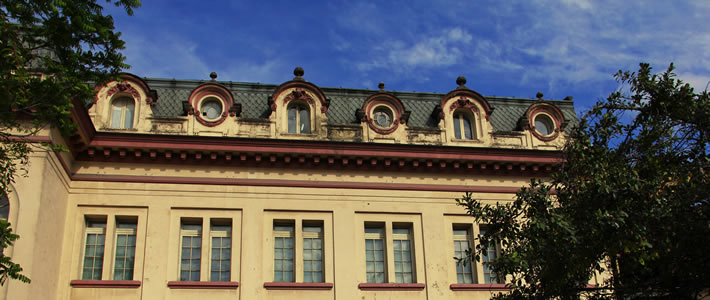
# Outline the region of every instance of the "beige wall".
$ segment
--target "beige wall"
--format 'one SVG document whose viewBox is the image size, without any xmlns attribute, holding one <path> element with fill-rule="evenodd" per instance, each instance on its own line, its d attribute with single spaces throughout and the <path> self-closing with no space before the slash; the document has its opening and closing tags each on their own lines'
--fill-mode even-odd
<svg viewBox="0 0 710 300">
<path fill-rule="evenodd" d="M 33 155 L 30 177 L 19 179 L 15 186 L 22 207 L 17 218 L 16 229 L 22 236 L 15 247 L 13 258 L 23 266 L 33 282 L 29 285 L 13 281 L 8 284 L 6 299 L 192 299 L 197 296 L 212 299 L 353 299 L 355 294 L 358 299 L 408 299 L 489 298 L 489 291 L 451 291 L 449 285 L 455 282 L 455 267 L 453 260 L 452 224 L 473 223 L 453 201 L 462 194 L 456 192 L 268 187 L 216 185 L 156 184 L 77 181 L 70 182 L 63 174 L 54 155 Z M 77 174 L 105 174 L 253 178 L 275 178 L 301 180 L 441 184 L 457 183 L 469 186 L 521 187 L 527 178 L 384 173 L 348 171 L 299 172 L 294 170 L 217 168 L 211 167 L 175 167 L 121 164 L 77 163 L 75 167 Z M 225 290 L 169 289 L 166 282 L 178 279 L 179 229 L 181 217 L 203 218 L 207 225 L 210 218 L 230 218 L 233 225 L 232 280 L 240 283 L 239 288 Z M 138 216 L 137 245 L 134 279 L 142 281 L 140 288 L 75 288 L 70 286 L 70 280 L 79 279 L 84 239 L 84 218 L 88 215 L 105 215 L 109 219 L 106 237 L 106 256 L 112 256 L 112 218 L 119 216 Z M 333 289 L 311 291 L 263 289 L 264 282 L 273 281 L 273 224 L 274 220 L 322 220 L 324 229 L 325 256 L 324 260 L 326 281 L 334 284 Z M 365 282 L 364 222 L 385 222 L 389 236 L 392 222 L 412 224 L 416 283 L 425 284 L 425 289 L 418 291 L 365 291 L 358 288 L 359 283 Z M 508 201 L 513 194 L 479 193 L 476 197 L 490 201 Z M 111 278 L 110 257 L 105 260 L 103 279 Z"/>
</svg>

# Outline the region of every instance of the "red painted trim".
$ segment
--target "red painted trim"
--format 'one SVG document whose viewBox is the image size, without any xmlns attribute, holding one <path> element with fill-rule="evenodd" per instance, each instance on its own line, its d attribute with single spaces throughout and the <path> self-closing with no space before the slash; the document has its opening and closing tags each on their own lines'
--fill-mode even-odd
<svg viewBox="0 0 710 300">
<path fill-rule="evenodd" d="M 70 283 L 71 286 L 75 288 L 139 288 L 141 285 L 141 281 L 131 280 L 132 281 L 126 280 L 72 280 Z"/>
<path fill-rule="evenodd" d="M 94 125 L 89 115 L 88 111 L 82 102 L 75 98 L 72 101 L 71 117 L 78 126 L 77 130 L 83 138 L 87 144 L 93 139 L 96 134 L 96 130 Z"/>
<path fill-rule="evenodd" d="M 210 127 L 216 126 L 224 122 L 228 115 L 229 110 L 234 104 L 234 100 L 231 92 L 220 84 L 212 82 L 208 82 L 199 86 L 192 91 L 188 98 L 192 107 L 195 111 L 194 115 L 197 121 L 203 125 Z M 214 120 L 209 120 L 202 118 L 199 105 L 202 99 L 209 96 L 213 96 L 222 101 L 222 113 L 220 117 Z"/>
<path fill-rule="evenodd" d="M 276 106 L 278 105 L 276 102 L 281 93 L 291 88 L 303 88 L 308 90 L 314 93 L 317 97 L 321 104 L 321 113 L 326 113 L 328 108 L 326 101 L 326 97 L 320 88 L 310 82 L 298 80 L 293 80 L 284 83 L 277 87 L 271 97 L 273 102 L 270 108 L 272 112 L 276 112 Z"/>
<path fill-rule="evenodd" d="M 425 284 L 421 283 L 360 283 L 357 287 L 361 290 L 380 290 L 385 291 L 383 290 L 400 291 L 413 291 L 422 290 L 425 288 Z"/>
<path fill-rule="evenodd" d="M 169 281 L 167 284 L 168 287 L 172 289 L 235 289 L 239 287 L 239 282 L 215 282 L 193 281 Z"/>
<path fill-rule="evenodd" d="M 562 124 L 566 121 L 561 111 L 556 106 L 551 104 L 547 102 L 538 102 L 531 105 L 526 111 L 525 115 L 528 120 L 527 129 L 537 138 L 542 141 L 551 141 L 557 138 L 563 129 Z M 535 128 L 534 120 L 537 115 L 542 112 L 548 114 L 552 118 L 554 129 L 554 133 L 546 136 L 541 135 Z"/>
<path fill-rule="evenodd" d="M 456 291 L 508 291 L 511 289 L 505 285 L 507 284 L 451 284 L 449 289 Z"/>
<path fill-rule="evenodd" d="M 284 282 L 264 282 L 264 289 L 275 290 L 331 290 L 333 287 L 333 283 L 306 283 Z"/>
<path fill-rule="evenodd" d="M 381 92 L 370 96 L 365 100 L 361 109 L 365 114 L 366 120 L 360 120 L 367 122 L 370 129 L 382 135 L 386 135 L 395 131 L 400 123 L 404 124 L 407 121 L 403 119 L 404 112 L 404 107 L 400 99 L 393 95 L 385 92 Z M 372 114 L 373 108 L 379 105 L 383 105 L 388 107 L 393 113 L 392 125 L 388 128 L 381 128 L 376 125 L 375 124 Z"/>
<path fill-rule="evenodd" d="M 479 103 L 484 109 L 485 115 L 486 120 L 489 120 L 492 113 L 493 109 L 485 98 L 480 94 L 474 91 L 467 88 L 459 88 L 448 93 L 443 97 L 440 104 L 443 112 L 446 107 L 445 105 L 450 99 L 461 96 L 470 98 Z M 440 118 L 444 119 L 443 118 L 443 114 L 440 114 Z"/>
<path fill-rule="evenodd" d="M 341 182 L 294 180 L 258 179 L 203 178 L 189 177 L 150 176 L 108 175 L 85 174 L 74 174 L 71 180 L 80 181 L 107 182 L 147 183 L 166 184 L 185 184 L 208 185 L 253 186 L 293 187 L 298 188 L 320 188 L 353 189 L 394 190 L 425 191 L 450 192 L 500 193 L 509 194 L 515 194 L 520 188 L 504 187 L 450 185 L 416 184 L 378 183 L 358 182 Z"/>
<path fill-rule="evenodd" d="M 339 157 L 350 156 L 355 157 L 398 158 L 402 159 L 443 160 L 471 160 L 496 162 L 543 163 L 556 164 L 561 162 L 561 151 L 484 148 L 455 147 L 449 146 L 414 145 L 361 143 L 322 141 L 307 141 L 221 137 L 207 137 L 136 134 L 105 132 L 99 132 L 90 143 L 89 147 L 104 148 L 148 149 L 180 151 L 198 151 L 281 154 L 302 154 L 308 156 L 321 155 Z"/>
</svg>

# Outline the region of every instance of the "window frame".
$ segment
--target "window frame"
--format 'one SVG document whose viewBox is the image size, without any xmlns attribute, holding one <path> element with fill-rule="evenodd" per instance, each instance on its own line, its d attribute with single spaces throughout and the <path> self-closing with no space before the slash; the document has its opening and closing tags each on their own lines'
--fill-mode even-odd
<svg viewBox="0 0 710 300">
<path fill-rule="evenodd" d="M 423 252 L 423 239 L 421 229 L 421 214 L 385 213 L 374 213 L 358 212 L 356 215 L 356 223 L 359 228 L 356 232 L 357 243 L 358 247 L 356 255 L 356 259 L 363 262 L 367 262 L 366 251 L 366 237 L 371 236 L 365 232 L 365 227 L 371 227 L 384 226 L 384 242 L 385 276 L 384 283 L 370 282 L 367 281 L 367 268 L 366 264 L 361 270 L 358 270 L 358 277 L 360 282 L 358 286 L 360 290 L 378 290 L 382 289 L 397 290 L 422 290 L 425 286 L 425 270 Z M 402 238 L 401 234 L 394 232 L 400 228 L 405 228 L 409 229 L 409 233 L 407 237 L 410 243 L 410 247 L 412 279 L 410 283 L 401 283 L 397 281 L 395 262 L 394 242 L 396 238 Z"/>
<path fill-rule="evenodd" d="M 457 242 L 465 241 L 467 248 L 457 252 L 462 252 L 463 255 L 469 248 L 472 252 L 474 247 L 472 236 L 472 226 L 468 225 L 460 225 L 454 224 L 452 227 L 452 231 L 454 247 L 454 258 L 463 258 L 457 253 L 456 246 Z M 476 261 L 465 262 L 470 266 L 469 270 L 472 272 L 468 273 L 465 270 L 465 266 L 463 262 L 458 262 L 458 260 L 455 264 L 456 282 L 458 284 L 472 284 L 476 283 L 478 279 L 476 265 Z M 458 265 L 462 265 L 462 269 L 461 275 L 463 282 L 458 279 L 459 273 Z M 463 235 L 459 234 L 456 234 L 456 230 L 464 230 L 467 232 Z M 471 282 L 465 282 L 467 278 Z"/>
<path fill-rule="evenodd" d="M 147 222 L 147 208 L 141 207 L 126 208 L 122 207 L 114 207 L 82 206 L 76 216 L 74 229 L 75 235 L 82 235 L 75 239 L 72 247 L 73 251 L 66 253 L 71 257 L 73 267 L 69 277 L 73 280 L 69 283 L 74 287 L 92 287 L 116 284 L 120 288 L 135 288 L 140 286 L 143 274 L 144 262 L 145 237 Z M 136 241 L 135 250 L 133 258 L 133 269 L 132 280 L 114 280 L 117 238 L 124 228 L 118 228 L 117 223 L 123 220 L 135 220 L 136 227 L 135 231 Z M 102 260 L 102 267 L 100 279 L 83 279 L 83 273 L 87 233 L 94 230 L 89 228 L 86 221 L 90 219 L 98 219 L 107 221 L 104 230 L 104 254 Z"/>
<path fill-rule="evenodd" d="M 112 98 L 110 102 L 109 109 L 109 120 L 108 124 L 110 129 L 131 129 L 135 128 L 136 118 L 136 101 L 133 97 L 125 95 L 119 95 Z M 115 112 L 114 107 L 118 107 L 117 102 L 121 102 L 125 103 L 120 109 L 121 114 L 119 120 L 119 126 L 117 127 L 113 126 L 114 114 Z M 133 105 L 131 120 L 131 127 L 125 127 L 126 123 L 126 118 L 128 109 L 126 104 L 131 101 Z"/>
<path fill-rule="evenodd" d="M 178 289 L 195 289 L 208 288 L 233 289 L 238 288 L 241 263 L 240 259 L 241 251 L 241 234 L 240 227 L 242 215 L 241 209 L 222 209 L 188 208 L 171 208 L 171 234 L 168 257 L 169 262 L 168 279 L 168 287 Z M 182 281 L 180 276 L 182 244 L 181 224 L 183 220 L 193 221 L 197 220 L 201 226 L 200 236 L 201 240 L 199 281 Z M 230 281 L 211 281 L 212 245 L 213 229 L 211 224 L 225 224 L 230 223 L 231 233 L 230 246 L 231 250 L 230 263 Z"/>
<path fill-rule="evenodd" d="M 461 109 L 459 109 L 454 111 L 452 115 L 452 130 L 454 133 L 454 140 L 467 141 L 476 140 L 478 139 L 477 128 L 475 121 L 475 117 L 472 112 L 468 112 Z M 467 138 L 465 134 L 464 124 L 468 124 L 470 129 L 471 137 Z"/>
<path fill-rule="evenodd" d="M 498 278 L 498 283 L 485 282 L 484 277 L 485 272 L 482 259 L 481 261 L 472 261 L 472 267 L 471 269 L 473 278 L 472 283 L 459 283 L 457 278 L 456 259 L 454 258 L 455 252 L 454 242 L 457 238 L 453 230 L 467 229 L 470 246 L 472 250 L 479 244 L 479 236 L 482 228 L 485 228 L 486 224 L 479 224 L 473 223 L 471 217 L 466 215 L 450 214 L 445 214 L 445 226 L 447 242 L 447 253 L 454 254 L 449 261 L 448 268 L 448 277 L 450 284 L 450 289 L 454 291 L 507 291 L 508 289 L 505 284 L 505 278 Z M 500 243 L 496 243 L 497 256 L 500 254 Z"/>
<path fill-rule="evenodd" d="M 263 274 L 264 288 L 269 289 L 298 289 L 327 290 L 332 289 L 334 278 L 334 267 L 332 237 L 332 212 L 292 211 L 280 211 L 266 210 L 264 214 L 264 230 L 271 233 L 265 235 L 263 257 L 264 270 Z M 281 234 L 274 231 L 275 224 L 289 224 L 293 226 L 293 281 L 277 282 L 275 275 L 275 237 Z M 321 237 L 321 282 L 310 282 L 305 280 L 305 272 L 304 238 Z M 304 227 L 320 227 L 321 232 L 310 232 L 304 231 Z"/>
<path fill-rule="evenodd" d="M 309 104 L 301 101 L 292 101 L 287 104 L 286 109 L 286 133 L 290 134 L 299 135 L 304 135 L 313 134 L 313 118 L 311 114 L 312 108 Z M 303 126 L 302 121 L 302 111 L 306 111 L 308 116 L 308 121 L 307 132 L 303 132 L 301 128 Z M 290 132 L 291 124 L 291 120 L 289 116 L 292 108 L 296 108 L 296 113 L 294 122 L 295 132 Z"/>
</svg>

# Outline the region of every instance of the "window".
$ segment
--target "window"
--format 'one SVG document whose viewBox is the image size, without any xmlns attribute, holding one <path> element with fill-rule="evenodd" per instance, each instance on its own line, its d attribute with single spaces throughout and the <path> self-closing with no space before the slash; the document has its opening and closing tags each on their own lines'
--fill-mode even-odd
<svg viewBox="0 0 710 300">
<path fill-rule="evenodd" d="M 228 220 L 212 220 L 211 229 L 210 233 L 211 241 L 210 281 L 221 281 L 225 282 L 230 281 L 231 267 L 231 222 Z"/>
<path fill-rule="evenodd" d="M 299 103 L 289 105 L 288 110 L 288 133 L 304 134 L 308 134 L 311 132 L 310 125 L 310 115 L 309 110 L 307 105 Z"/>
<path fill-rule="evenodd" d="M 373 112 L 374 124 L 380 128 L 387 129 L 391 127 L 393 123 L 393 118 L 392 111 L 388 108 L 384 106 L 377 106 Z"/>
<path fill-rule="evenodd" d="M 201 271 L 203 266 L 202 255 L 202 245 L 209 242 L 208 265 L 204 266 L 209 269 L 209 281 L 218 282 L 227 282 L 231 280 L 232 240 L 232 225 L 230 219 L 211 219 L 209 226 L 209 240 L 203 241 L 203 220 L 196 218 L 183 218 L 181 221 L 180 238 L 181 247 L 180 252 L 180 268 L 179 281 L 201 281 Z"/>
<path fill-rule="evenodd" d="M 483 274 L 485 283 L 499 283 L 499 279 L 497 275 L 492 271 L 488 263 L 496 259 L 498 254 L 499 248 L 497 243 L 494 243 L 488 247 L 486 253 L 483 254 L 481 258 L 483 267 Z M 481 227 L 480 231 L 480 235 L 485 235 L 485 229 Z"/>
<path fill-rule="evenodd" d="M 110 128 L 133 128 L 134 110 L 135 106 L 134 99 L 127 97 L 121 97 L 116 99 L 111 102 L 111 119 Z"/>
<path fill-rule="evenodd" d="M 412 283 L 413 281 L 412 261 L 411 244 L 411 236 L 409 228 L 394 228 L 393 229 L 393 243 L 395 274 L 395 283 Z"/>
<path fill-rule="evenodd" d="M 133 219 L 117 219 L 116 223 L 115 246 L 115 254 L 113 280 L 133 280 L 136 243 L 137 220 Z"/>
<path fill-rule="evenodd" d="M 180 236 L 181 244 L 180 269 L 180 281 L 200 281 L 201 253 L 202 240 L 201 236 L 202 228 L 201 220 L 183 220 L 181 224 Z"/>
<path fill-rule="evenodd" d="M 264 228 L 272 231 L 272 234 L 265 237 L 264 243 L 268 250 L 265 254 L 263 264 L 269 271 L 263 273 L 264 287 L 268 289 L 332 289 L 334 276 L 332 272 L 327 270 L 333 270 L 333 249 L 329 246 L 328 237 L 332 237 L 332 214 L 328 212 L 290 211 L 270 211 L 265 211 Z"/>
<path fill-rule="evenodd" d="M 410 223 L 393 223 L 390 239 L 392 244 L 392 252 L 389 252 L 387 248 L 388 242 L 385 229 L 385 224 L 381 223 L 365 223 L 365 245 L 366 279 L 366 283 L 388 283 L 388 275 L 394 275 L 394 283 L 411 283 L 415 282 L 412 228 Z M 388 258 L 392 260 L 394 268 L 393 272 L 389 272 L 386 267 Z"/>
<path fill-rule="evenodd" d="M 474 138 L 475 136 L 474 132 L 474 128 L 471 121 L 464 113 L 459 112 L 454 114 L 453 118 L 454 130 L 454 135 L 456 139 L 463 139 L 470 140 Z"/>
<path fill-rule="evenodd" d="M 472 267 L 473 263 L 470 261 L 462 261 L 467 255 L 467 251 L 471 250 L 470 235 L 470 229 L 461 229 L 453 228 L 454 246 L 454 256 L 456 260 L 456 267 L 457 283 L 462 284 L 472 284 L 474 279 Z"/>
<path fill-rule="evenodd" d="M 106 218 L 101 219 L 99 218 L 86 218 L 85 243 L 82 273 L 82 279 L 87 280 L 101 280 L 103 267 L 104 249 L 106 226 Z"/>
<path fill-rule="evenodd" d="M 8 195 L 4 194 L 0 197 L 0 217 L 1 219 L 5 219 L 7 220 L 9 216 L 9 212 L 10 206 Z"/>
<path fill-rule="evenodd" d="M 366 226 L 365 229 L 366 269 L 368 283 L 384 283 L 386 279 L 385 264 L 386 266 L 384 252 L 385 254 L 384 243 L 385 234 L 384 231 L 384 225 L 378 226 Z"/>
<path fill-rule="evenodd" d="M 303 254 L 304 276 L 304 282 L 310 283 L 319 282 L 323 282 L 324 279 L 323 274 L 323 230 L 322 225 L 316 224 L 303 224 Z"/>
<path fill-rule="evenodd" d="M 204 118 L 208 120 L 215 120 L 221 117 L 223 110 L 222 106 L 222 102 L 216 98 L 212 97 L 208 97 L 201 102 L 200 110 Z"/>
<path fill-rule="evenodd" d="M 294 282 L 294 228 L 293 224 L 280 224 L 275 222 L 274 227 L 274 282 Z"/>
<path fill-rule="evenodd" d="M 535 130 L 544 136 L 552 134 L 554 131 L 554 123 L 551 119 L 550 117 L 545 114 L 537 114 L 539 115 L 535 116 L 534 122 Z"/>
</svg>

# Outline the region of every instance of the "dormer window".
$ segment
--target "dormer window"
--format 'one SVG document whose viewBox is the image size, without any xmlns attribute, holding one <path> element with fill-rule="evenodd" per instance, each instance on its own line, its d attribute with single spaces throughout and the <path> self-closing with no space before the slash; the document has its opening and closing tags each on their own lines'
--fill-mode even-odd
<svg viewBox="0 0 710 300">
<path fill-rule="evenodd" d="M 121 98 L 114 99 L 111 103 L 111 122 L 110 127 L 122 129 L 133 128 L 133 123 L 135 107 L 135 103 L 133 99 L 129 97 L 119 97 Z"/>
<path fill-rule="evenodd" d="M 218 99 L 213 97 L 208 97 L 201 102 L 200 112 L 201 112 L 203 118 L 209 121 L 215 120 L 221 117 L 223 110 L 222 102 Z"/>
<path fill-rule="evenodd" d="M 288 133 L 301 134 L 307 134 L 311 133 L 310 123 L 310 112 L 308 106 L 302 103 L 294 103 L 288 106 Z"/>
<path fill-rule="evenodd" d="M 555 125 L 554 127 L 554 123 L 550 118 L 550 117 L 544 114 L 539 114 L 535 117 L 534 124 L 535 130 L 542 135 L 545 136 L 551 135 L 554 131 Z"/>
<path fill-rule="evenodd" d="M 475 133 L 473 123 L 469 117 L 465 114 L 461 112 L 456 112 L 453 116 L 454 133 L 455 139 L 460 139 L 471 140 L 475 138 Z"/>
</svg>

